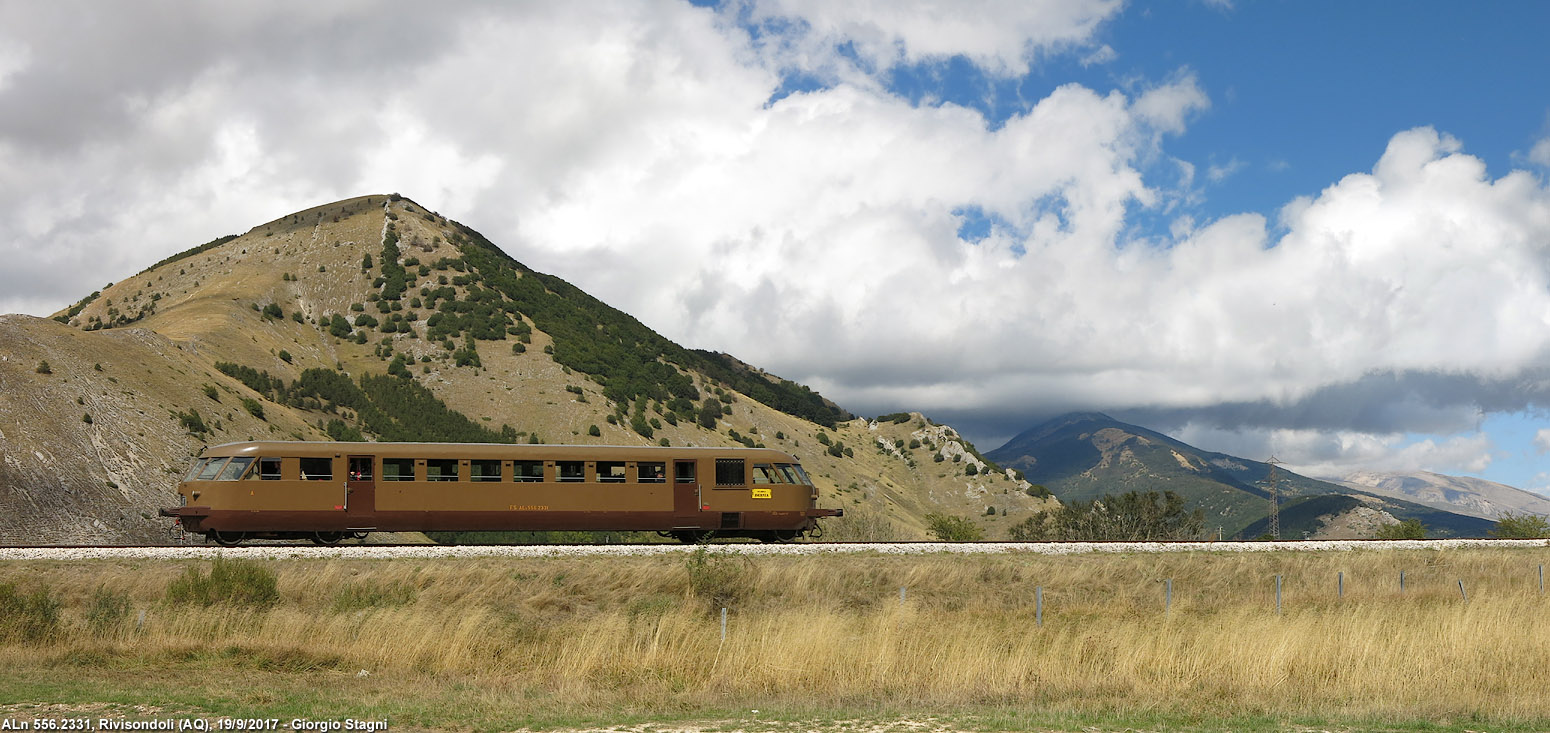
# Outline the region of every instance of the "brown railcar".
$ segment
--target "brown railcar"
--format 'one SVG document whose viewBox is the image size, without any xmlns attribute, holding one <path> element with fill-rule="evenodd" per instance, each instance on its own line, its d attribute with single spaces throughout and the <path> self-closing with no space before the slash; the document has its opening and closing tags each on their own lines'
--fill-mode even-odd
<svg viewBox="0 0 1550 733">
<path fill-rule="evenodd" d="M 373 531 L 506 531 L 561 530 L 658 531 L 691 542 L 709 535 L 779 541 L 794 539 L 817 527 L 817 518 L 842 515 L 842 510 L 817 508 L 817 491 L 795 457 L 770 449 L 411 443 L 239 442 L 206 448 L 179 485 L 180 505 L 159 512 L 220 544 L 233 545 L 250 538 L 309 539 L 325 544 Z"/>
</svg>

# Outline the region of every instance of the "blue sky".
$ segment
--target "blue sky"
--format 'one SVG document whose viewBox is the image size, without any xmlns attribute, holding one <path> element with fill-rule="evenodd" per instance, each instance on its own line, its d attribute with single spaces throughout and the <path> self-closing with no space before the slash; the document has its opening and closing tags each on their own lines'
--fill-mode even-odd
<svg viewBox="0 0 1550 733">
<path fill-rule="evenodd" d="M 1188 131 L 1167 142 L 1167 154 L 1194 164 L 1203 195 L 1194 209 L 1207 218 L 1255 210 L 1269 216 L 1297 196 L 1313 194 L 1347 174 L 1370 168 L 1394 132 L 1429 125 L 1461 139 L 1467 152 L 1484 159 L 1495 176 L 1522 164 L 1521 156 L 1550 133 L 1550 98 L 1543 73 L 1550 68 L 1550 46 L 1543 38 L 1550 21 L 1550 3 L 1404 3 L 1260 2 L 1225 4 L 1196 2 L 1131 3 L 1098 30 L 1094 39 L 1114 50 L 1114 60 L 1095 64 L 1087 54 L 1053 55 L 1023 77 L 995 79 L 962 57 L 924 62 L 893 70 L 889 88 L 921 104 L 950 103 L 977 109 L 994 126 L 1023 111 L 1059 86 L 1074 83 L 1100 90 L 1129 88 L 1184 71 L 1193 72 L 1212 105 L 1192 118 Z M 1209 180 L 1212 166 L 1226 172 L 1220 181 Z"/>
<path fill-rule="evenodd" d="M 0 5 L 0 253 L 0 311 L 45 316 L 171 253 L 325 201 L 395 191 L 477 228 L 529 266 L 564 277 L 687 347 L 721 350 L 808 385 L 863 415 L 917 409 L 956 426 L 984 449 L 1065 410 L 1103 410 L 1217 451 L 1281 460 L 1306 473 L 1428 469 L 1544 489 L 1550 378 L 1550 61 L 1550 3 L 1118 2 L 1114 0 L 826 2 L 818 0 L 601 0 L 566 5 L 460 1 L 433 15 L 405 0 L 360 6 L 300 2 L 202 4 L 167 0 L 168 13 L 86 1 Z"/>
</svg>

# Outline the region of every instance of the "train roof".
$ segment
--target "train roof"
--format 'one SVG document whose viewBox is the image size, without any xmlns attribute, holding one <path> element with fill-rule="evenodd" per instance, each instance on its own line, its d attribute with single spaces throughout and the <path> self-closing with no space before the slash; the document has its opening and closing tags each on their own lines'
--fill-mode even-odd
<svg viewBox="0 0 1550 733">
<path fill-rule="evenodd" d="M 775 449 L 738 447 L 687 447 L 470 443 L 376 442 L 277 441 L 243 441 L 207 447 L 202 453 L 202 457 L 281 455 L 299 457 L 326 457 L 367 454 L 392 457 L 435 458 L 481 458 L 570 460 L 668 460 L 674 457 L 697 458 L 710 456 L 733 458 L 763 459 L 774 462 L 799 462 L 794 456 Z"/>
</svg>

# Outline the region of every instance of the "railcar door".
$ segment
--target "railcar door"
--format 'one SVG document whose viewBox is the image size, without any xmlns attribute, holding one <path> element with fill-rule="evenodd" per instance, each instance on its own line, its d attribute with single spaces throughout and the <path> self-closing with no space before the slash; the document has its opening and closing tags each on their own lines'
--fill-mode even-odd
<svg viewBox="0 0 1550 733">
<path fill-rule="evenodd" d="M 696 461 L 688 460 L 680 460 L 674 462 L 674 508 L 675 526 L 697 526 L 699 513 L 701 509 L 700 492 L 696 471 Z"/>
<path fill-rule="evenodd" d="M 374 456 L 349 456 L 346 486 L 346 514 L 350 518 L 352 527 L 367 527 L 374 526 L 375 505 Z"/>
</svg>

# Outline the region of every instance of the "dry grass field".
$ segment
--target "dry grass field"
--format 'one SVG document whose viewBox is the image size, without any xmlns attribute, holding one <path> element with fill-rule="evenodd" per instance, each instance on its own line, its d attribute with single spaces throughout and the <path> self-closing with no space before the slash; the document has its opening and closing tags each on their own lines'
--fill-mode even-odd
<svg viewBox="0 0 1550 733">
<path fill-rule="evenodd" d="M 964 729 L 1397 729 L 1546 729 L 1550 724 L 1550 628 L 1536 570 L 1550 558 L 1544 549 L 1086 555 L 731 557 L 711 551 L 659 557 L 373 561 L 293 560 L 208 562 L 105 561 L 5 563 L 0 573 L 0 718 L 39 702 L 90 710 L 113 705 L 208 715 L 350 715 L 391 718 L 395 728 L 486 730 L 697 719 L 736 720 L 737 729 L 794 721 L 945 716 Z M 726 640 L 721 639 L 720 608 L 728 607 Z M 1275 598 L 1275 576 L 1283 577 L 1281 612 Z M 1165 581 L 1172 579 L 1174 596 L 1165 610 Z M 1043 598 L 1042 627 L 1035 615 L 1038 588 Z"/>
</svg>

